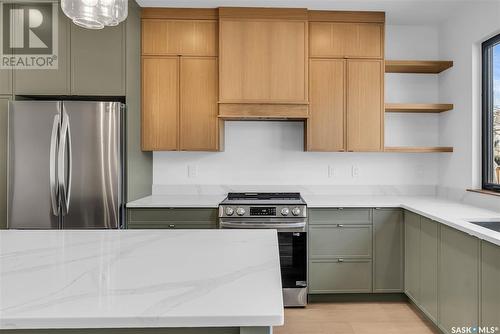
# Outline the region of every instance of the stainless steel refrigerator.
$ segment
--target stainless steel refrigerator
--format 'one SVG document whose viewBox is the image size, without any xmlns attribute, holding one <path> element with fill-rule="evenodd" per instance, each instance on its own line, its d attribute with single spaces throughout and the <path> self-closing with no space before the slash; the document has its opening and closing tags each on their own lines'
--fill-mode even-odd
<svg viewBox="0 0 500 334">
<path fill-rule="evenodd" d="M 123 207 L 123 120 L 124 105 L 118 102 L 55 101 L 17 101 L 9 103 L 8 124 L 9 137 L 8 152 L 8 228 L 15 229 L 97 229 L 118 228 L 122 227 Z"/>
</svg>

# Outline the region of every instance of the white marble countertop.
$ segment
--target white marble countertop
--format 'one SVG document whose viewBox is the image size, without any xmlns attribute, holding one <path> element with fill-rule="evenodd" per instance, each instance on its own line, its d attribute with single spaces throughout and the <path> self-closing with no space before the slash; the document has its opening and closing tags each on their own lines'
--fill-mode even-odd
<svg viewBox="0 0 500 334">
<path fill-rule="evenodd" d="M 216 327 L 271 326 L 283 324 L 283 307 L 277 235 L 275 230 L 173 230 L 39 231 L 0 230 L 0 329 L 55 328 L 113 328 L 136 327 Z"/>
<path fill-rule="evenodd" d="M 216 208 L 218 207 L 219 203 L 225 199 L 226 195 L 152 195 L 133 201 L 127 203 L 127 208 L 165 208 L 170 207 L 174 208 L 179 207 Z"/>
<path fill-rule="evenodd" d="M 500 218 L 500 207 L 498 212 L 484 209 L 432 196 L 393 196 L 381 195 L 377 196 L 355 195 L 342 196 L 338 195 L 310 195 L 304 194 L 303 196 L 309 208 L 320 208 L 337 207 L 352 208 L 401 207 L 431 219 L 447 225 L 484 240 L 500 245 L 500 233 L 469 223 L 468 220 L 475 220 L 485 218 Z M 216 208 L 226 195 L 153 195 L 127 204 L 128 208 L 197 207 L 211 207 Z"/>
</svg>

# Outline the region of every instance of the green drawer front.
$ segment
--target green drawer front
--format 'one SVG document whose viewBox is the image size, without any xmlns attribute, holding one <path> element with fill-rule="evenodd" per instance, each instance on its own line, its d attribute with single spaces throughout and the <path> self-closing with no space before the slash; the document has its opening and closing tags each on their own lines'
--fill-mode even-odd
<svg viewBox="0 0 500 334">
<path fill-rule="evenodd" d="M 344 257 L 349 258 L 371 258 L 372 254 L 372 225 L 345 225 L 341 227 L 326 225 L 309 226 L 309 254 L 311 259 L 318 259 Z"/>
<path fill-rule="evenodd" d="M 372 224 L 372 209 L 329 209 L 309 209 L 309 223 L 313 225 L 322 224 L 353 224 L 355 225 Z"/>
<path fill-rule="evenodd" d="M 217 209 L 203 209 L 189 208 L 187 209 L 179 208 L 173 209 L 128 209 L 128 221 L 131 222 L 170 222 L 168 221 L 177 222 L 204 223 L 208 222 L 216 224 L 218 218 Z"/>
<path fill-rule="evenodd" d="M 353 259 L 340 261 L 343 260 L 313 260 L 309 262 L 309 293 L 315 294 L 330 293 L 368 293 L 372 291 L 372 262 L 369 260 L 357 260 Z"/>
<path fill-rule="evenodd" d="M 128 222 L 128 229 L 213 229 L 217 228 L 217 224 L 205 223 L 188 223 L 179 221 L 163 222 L 150 222 L 152 221 L 144 222 L 134 222 Z"/>
</svg>

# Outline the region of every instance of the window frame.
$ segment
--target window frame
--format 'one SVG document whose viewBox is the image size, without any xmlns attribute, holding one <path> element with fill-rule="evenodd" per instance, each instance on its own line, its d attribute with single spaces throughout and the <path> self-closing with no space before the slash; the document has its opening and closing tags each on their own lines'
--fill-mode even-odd
<svg viewBox="0 0 500 334">
<path fill-rule="evenodd" d="M 491 172 L 496 172 L 491 170 L 493 165 L 493 158 L 490 154 L 493 149 L 493 115 L 490 111 L 493 106 L 494 96 L 493 89 L 492 52 L 493 46 L 500 44 L 500 33 L 482 43 L 482 118 L 482 154 L 481 158 L 482 164 L 482 189 L 496 192 L 500 192 L 500 184 L 492 183 L 488 181 Z"/>
</svg>

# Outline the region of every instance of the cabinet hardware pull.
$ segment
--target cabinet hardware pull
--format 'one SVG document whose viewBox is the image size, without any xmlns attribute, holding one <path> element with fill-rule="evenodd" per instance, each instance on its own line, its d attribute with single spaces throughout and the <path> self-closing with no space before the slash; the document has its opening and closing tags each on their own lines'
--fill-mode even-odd
<svg viewBox="0 0 500 334">
<path fill-rule="evenodd" d="M 345 227 L 343 226 L 345 225 L 341 224 L 336 225 L 339 227 Z"/>
<path fill-rule="evenodd" d="M 340 258 L 339 257 L 338 262 L 344 262 L 344 259 Z"/>
<path fill-rule="evenodd" d="M 169 228 L 175 228 L 175 224 L 171 224 L 170 223 Z"/>
</svg>

